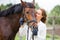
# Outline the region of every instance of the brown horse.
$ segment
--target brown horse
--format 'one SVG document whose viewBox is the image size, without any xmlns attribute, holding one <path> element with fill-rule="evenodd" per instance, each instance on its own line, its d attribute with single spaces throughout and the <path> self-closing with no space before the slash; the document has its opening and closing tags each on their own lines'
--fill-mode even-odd
<svg viewBox="0 0 60 40">
<path fill-rule="evenodd" d="M 30 22 L 32 21 L 32 23 L 34 19 L 35 21 L 34 10 L 34 5 L 32 3 L 24 2 L 21 0 L 21 3 L 19 4 L 17 4 L 5 10 L 0 12 L 0 40 L 14 40 L 15 36 L 19 29 L 19 27 L 22 25 L 19 25 L 19 20 L 21 17 L 25 17 L 29 23 Z"/>
</svg>

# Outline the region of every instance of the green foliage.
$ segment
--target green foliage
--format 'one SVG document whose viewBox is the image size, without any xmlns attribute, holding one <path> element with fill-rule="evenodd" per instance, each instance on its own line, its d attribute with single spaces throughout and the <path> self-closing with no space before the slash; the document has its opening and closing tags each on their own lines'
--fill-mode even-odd
<svg viewBox="0 0 60 40">
<path fill-rule="evenodd" d="M 60 24 L 60 18 L 58 18 L 60 15 L 60 5 L 56 5 L 52 10 L 49 15 L 49 16 L 53 16 L 51 17 L 55 16 L 56 17 L 55 20 L 55 24 Z M 52 24 L 52 18 L 49 18 L 48 23 Z"/>
<path fill-rule="evenodd" d="M 35 7 L 37 9 L 39 9 L 40 8 L 38 4 L 36 2 Z"/>
<path fill-rule="evenodd" d="M 5 5 L 1 4 L 1 7 L 0 5 L 1 10 L 3 10 L 7 7 Z"/>
<path fill-rule="evenodd" d="M 52 15 L 49 16 L 60 16 L 60 5 L 56 5 L 51 12 Z"/>
<path fill-rule="evenodd" d="M 11 5 L 12 7 L 12 3 L 11 3 L 4 5 L 5 4 L 1 4 L 0 9 L 3 10 L 4 10 L 10 7 Z"/>
</svg>

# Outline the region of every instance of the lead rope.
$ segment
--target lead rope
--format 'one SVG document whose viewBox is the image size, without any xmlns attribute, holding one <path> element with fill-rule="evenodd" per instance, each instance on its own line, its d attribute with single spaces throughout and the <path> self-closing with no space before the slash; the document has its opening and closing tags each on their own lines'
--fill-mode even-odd
<svg viewBox="0 0 60 40">
<path fill-rule="evenodd" d="M 27 35 L 27 40 L 30 40 L 28 39 L 29 37 L 29 28 L 28 26 Z M 32 33 L 32 40 L 34 40 L 34 35 Z M 31 36 L 30 39 L 31 40 Z"/>
<path fill-rule="evenodd" d="M 34 35 L 32 34 L 32 40 L 34 40 Z M 31 27 L 32 28 L 32 31 L 33 31 L 33 27 Z M 33 33 L 33 32 L 32 32 Z"/>
</svg>

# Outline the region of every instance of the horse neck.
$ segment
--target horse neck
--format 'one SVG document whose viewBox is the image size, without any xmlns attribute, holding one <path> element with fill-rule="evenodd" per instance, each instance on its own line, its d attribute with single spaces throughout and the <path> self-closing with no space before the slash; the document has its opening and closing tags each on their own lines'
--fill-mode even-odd
<svg viewBox="0 0 60 40">
<path fill-rule="evenodd" d="M 3 31 L 2 32 L 6 32 L 4 31 L 5 27 L 6 27 L 7 30 L 8 30 L 7 33 L 8 33 L 8 31 L 11 33 L 7 34 L 10 38 L 8 39 L 8 37 L 6 39 L 10 40 L 10 39 L 13 40 L 17 32 L 18 32 L 19 29 L 19 20 L 21 16 L 20 15 L 22 14 L 12 14 L 12 15 L 9 15 L 5 17 L 0 17 L 0 24 L 2 24 Z M 8 26 L 5 26 L 5 25 L 8 25 Z M 1 30 L 1 27 L 0 30 Z M 9 29 L 9 28 L 11 28 Z M 1 25 L 0 25 L 1 26 Z M 0 32 L 1 32 L 1 31 Z M 11 31 L 11 32 L 10 31 Z M 3 34 L 2 35 L 3 35 Z M 4 35 L 5 35 L 5 34 Z M 4 40 L 5 40 L 5 39 Z"/>
<path fill-rule="evenodd" d="M 10 15 L 7 17 L 13 21 L 15 20 L 18 21 L 19 20 L 21 16 L 20 15 L 22 14 L 14 14 Z"/>
<path fill-rule="evenodd" d="M 13 23 L 13 26 L 12 26 L 15 31 L 15 28 L 19 28 L 19 20 L 21 16 L 21 14 L 14 14 L 12 15 L 11 15 L 8 17 L 11 22 L 12 25 Z"/>
<path fill-rule="evenodd" d="M 11 24 L 14 26 L 11 26 L 13 31 L 14 36 L 15 38 L 15 36 L 18 31 L 20 26 L 19 21 L 19 20 L 21 16 L 20 15 L 22 14 L 16 14 L 12 15 L 8 17 L 11 21 Z"/>
</svg>

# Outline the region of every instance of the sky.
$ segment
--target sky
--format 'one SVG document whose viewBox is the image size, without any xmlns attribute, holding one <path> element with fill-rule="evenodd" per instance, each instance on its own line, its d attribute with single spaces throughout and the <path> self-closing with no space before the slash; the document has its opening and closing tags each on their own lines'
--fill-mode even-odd
<svg viewBox="0 0 60 40">
<path fill-rule="evenodd" d="M 35 0 L 36 3 L 38 3 L 39 7 L 44 9 L 48 12 L 50 12 L 56 5 L 60 5 L 60 0 Z M 20 3 L 20 0 L 0 0 L 0 5 L 3 4 L 13 3 L 14 4 Z M 32 0 L 22 0 L 28 2 L 32 2 Z"/>
</svg>

